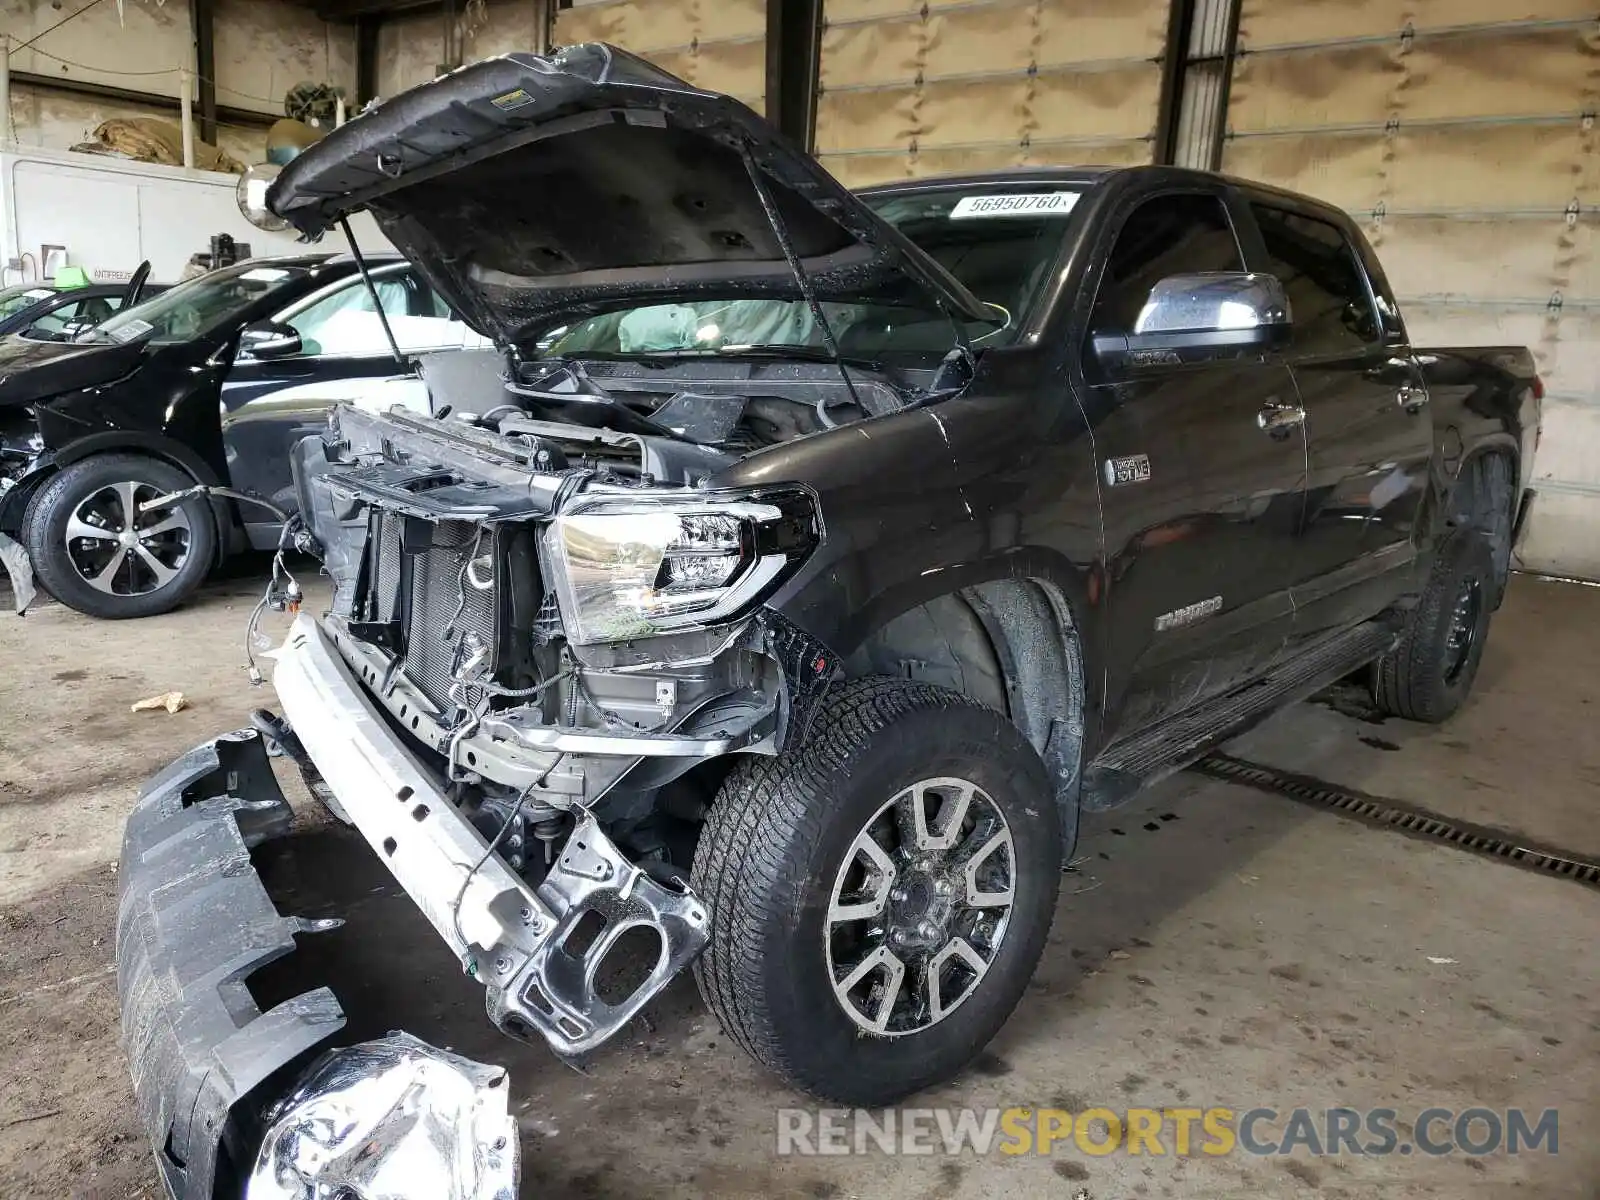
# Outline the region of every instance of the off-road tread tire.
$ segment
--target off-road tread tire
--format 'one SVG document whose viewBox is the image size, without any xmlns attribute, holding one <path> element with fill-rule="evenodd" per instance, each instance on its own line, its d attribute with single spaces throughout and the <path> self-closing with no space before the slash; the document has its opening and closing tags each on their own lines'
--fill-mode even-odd
<svg viewBox="0 0 1600 1200">
<path fill-rule="evenodd" d="M 22 540 L 42 588 L 60 602 L 87 615 L 103 619 L 141 618 L 170 611 L 194 593 L 203 583 L 215 558 L 216 531 L 207 499 L 195 497 L 178 504 L 191 524 L 189 556 L 178 578 L 166 587 L 141 596 L 112 596 L 88 585 L 66 559 L 60 531 L 52 528 L 63 506 L 72 507 L 80 500 L 86 481 L 99 477 L 106 483 L 133 478 L 172 491 L 193 486 L 195 481 L 185 471 L 161 459 L 137 453 L 108 453 L 89 456 L 64 468 L 40 487 L 30 500 L 23 521 Z"/>
<path fill-rule="evenodd" d="M 835 788 L 878 736 L 897 736 L 891 727 L 918 712 L 961 709 L 989 722 L 996 755 L 1017 756 L 1043 816 L 1037 835 L 1049 849 L 1048 903 L 1029 925 L 1016 908 L 1008 938 L 1019 938 L 1028 964 L 1012 994 L 991 997 L 990 1031 L 972 1046 L 964 1061 L 974 1058 L 1015 1009 L 1046 941 L 1059 887 L 1059 819 L 1047 771 L 1020 731 L 1001 714 L 948 689 L 891 677 L 871 676 L 841 683 L 820 709 L 806 742 L 775 757 L 745 756 L 726 777 L 701 832 L 693 866 L 692 883 L 711 911 L 711 941 L 693 971 L 707 1007 L 733 1042 L 791 1087 L 834 1102 L 864 1106 L 885 1105 L 943 1080 L 961 1069 L 934 1069 L 891 1080 L 864 1076 L 842 1061 L 825 1076 L 798 1061 L 775 1019 L 762 979 L 764 933 L 794 920 L 794 899 L 782 887 L 790 847 L 817 848 L 837 810 Z M 1019 872 L 1023 853 L 1016 817 L 1011 816 Z M 963 1007 L 987 999 L 975 993 Z"/>
<path fill-rule="evenodd" d="M 1482 655 L 1495 594 L 1493 554 L 1481 530 L 1463 527 L 1447 534 L 1439 549 L 1424 593 L 1398 645 L 1374 664 L 1371 689 L 1375 704 L 1387 714 L 1418 722 L 1440 723 L 1453 714 L 1468 695 Z M 1468 572 L 1478 575 L 1485 600 L 1479 619 L 1480 623 L 1471 657 L 1454 683 L 1446 680 L 1445 646 L 1453 603 Z"/>
</svg>

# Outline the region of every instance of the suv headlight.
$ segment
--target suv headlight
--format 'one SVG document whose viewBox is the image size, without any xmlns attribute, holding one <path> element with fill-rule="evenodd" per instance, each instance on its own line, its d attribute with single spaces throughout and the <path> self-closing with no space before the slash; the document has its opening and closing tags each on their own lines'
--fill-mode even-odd
<svg viewBox="0 0 1600 1200">
<path fill-rule="evenodd" d="M 545 537 L 547 557 L 569 641 L 582 645 L 639 638 L 712 625 L 735 618 L 766 595 L 814 548 L 819 537 L 814 505 L 804 492 L 789 492 L 752 499 L 599 498 L 573 506 L 552 520 Z"/>
</svg>

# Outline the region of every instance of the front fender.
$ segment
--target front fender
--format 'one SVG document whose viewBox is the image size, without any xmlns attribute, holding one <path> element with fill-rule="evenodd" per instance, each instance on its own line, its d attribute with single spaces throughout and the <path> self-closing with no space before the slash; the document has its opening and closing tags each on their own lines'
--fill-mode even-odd
<svg viewBox="0 0 1600 1200">
<path fill-rule="evenodd" d="M 53 452 L 46 451 L 35 458 L 29 470 L 0 496 L 0 532 L 19 540 L 22 522 L 27 506 L 38 489 L 57 470 Z"/>
<path fill-rule="evenodd" d="M 58 470 L 96 454 L 131 451 L 142 453 L 167 461 L 185 471 L 198 483 L 215 485 L 223 483 L 213 468 L 195 451 L 181 442 L 161 434 L 144 431 L 119 429 L 96 432 L 74 440 L 55 452 L 55 464 Z"/>
</svg>

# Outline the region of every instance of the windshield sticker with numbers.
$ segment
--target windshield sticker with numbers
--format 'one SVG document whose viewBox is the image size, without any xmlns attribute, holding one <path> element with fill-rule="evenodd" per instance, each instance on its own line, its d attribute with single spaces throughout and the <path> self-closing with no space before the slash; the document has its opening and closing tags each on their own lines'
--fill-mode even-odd
<svg viewBox="0 0 1600 1200">
<path fill-rule="evenodd" d="M 1078 192 L 1053 192 L 1049 193 L 974 195 L 964 196 L 950 212 L 950 219 L 991 217 L 1054 215 L 1063 216 L 1071 212 L 1080 197 Z"/>
</svg>

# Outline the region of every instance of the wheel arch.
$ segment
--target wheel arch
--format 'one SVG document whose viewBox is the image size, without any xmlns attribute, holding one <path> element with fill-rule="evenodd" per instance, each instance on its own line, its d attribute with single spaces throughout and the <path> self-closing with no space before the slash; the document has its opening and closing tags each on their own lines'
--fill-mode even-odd
<svg viewBox="0 0 1600 1200">
<path fill-rule="evenodd" d="M 1061 817 L 1064 862 L 1076 843 L 1080 784 L 1086 744 L 1089 680 L 1084 632 L 1069 597 L 1050 579 L 1023 577 L 982 580 L 919 600 L 876 622 L 843 662 L 848 675 L 895 675 L 949 688 L 1006 714 L 1040 755 L 1053 782 Z"/>
<path fill-rule="evenodd" d="M 1519 450 L 1514 441 L 1508 437 L 1487 440 L 1473 448 L 1461 461 L 1445 492 L 1442 505 L 1443 523 L 1437 534 L 1441 538 L 1455 528 L 1471 528 L 1480 531 L 1489 542 L 1496 573 L 1496 607 L 1503 596 L 1510 568 L 1513 535 L 1517 525 Z"/>
<path fill-rule="evenodd" d="M 198 484 L 218 485 L 223 482 L 200 455 L 182 443 L 162 435 L 134 430 L 100 431 L 75 441 L 55 453 L 50 463 L 37 470 L 9 492 L 5 498 L 7 507 L 0 511 L 0 529 L 12 521 L 20 528 L 24 512 L 35 494 L 55 475 L 66 468 L 93 457 L 115 453 L 138 453 L 164 462 L 182 471 Z M 235 522 L 229 501 L 212 496 L 209 505 L 215 533 L 215 566 L 226 557 Z M 24 489 L 28 491 L 13 505 L 13 497 Z"/>
</svg>

